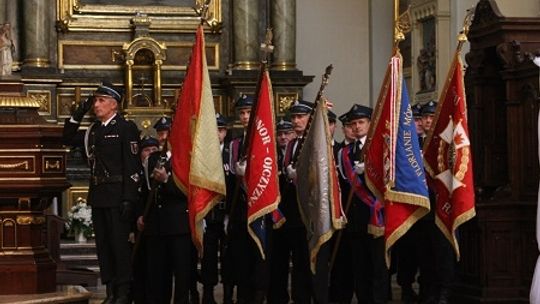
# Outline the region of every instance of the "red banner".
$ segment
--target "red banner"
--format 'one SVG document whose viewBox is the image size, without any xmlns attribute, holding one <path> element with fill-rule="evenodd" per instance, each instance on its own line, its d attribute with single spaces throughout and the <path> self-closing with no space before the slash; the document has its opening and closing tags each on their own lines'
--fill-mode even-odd
<svg viewBox="0 0 540 304">
<path fill-rule="evenodd" d="M 371 123 L 367 141 L 365 147 L 365 179 L 370 190 L 376 195 L 379 200 L 384 201 L 384 210 L 385 224 L 384 231 L 387 265 L 389 266 L 390 261 L 389 252 L 394 243 L 405 234 L 416 221 L 429 212 L 429 203 L 428 194 L 421 154 L 405 82 L 403 81 L 402 66 L 402 58 L 398 49 L 390 60 Z"/>
<path fill-rule="evenodd" d="M 190 62 L 179 98 L 171 130 L 170 141 L 172 155 L 171 159 L 173 174 L 175 181 L 188 198 L 189 219 L 193 242 L 202 254 L 203 219 L 215 204 L 225 196 L 225 186 L 222 159 L 217 134 L 217 126 L 210 80 L 206 60 L 204 35 L 202 26 L 198 26 L 195 43 L 193 47 Z"/>
<path fill-rule="evenodd" d="M 433 124 L 432 132 L 429 133 L 423 149 L 426 169 L 429 175 L 429 184 L 432 191 L 436 193 L 436 223 L 443 233 L 452 244 L 459 259 L 459 247 L 455 235 L 455 230 L 463 223 L 475 216 L 475 204 L 472 163 L 472 158 L 467 119 L 467 111 L 460 53 L 456 52 L 454 59 L 449 72 L 445 87 L 438 104 Z"/>
<path fill-rule="evenodd" d="M 257 244 L 263 258 L 265 257 L 266 237 L 265 226 L 263 216 L 276 210 L 280 200 L 279 184 L 278 177 L 278 168 L 274 124 L 273 98 L 272 87 L 268 71 L 263 71 L 259 87 L 258 97 L 255 105 L 250 114 L 255 116 L 250 125 L 247 154 L 247 164 L 245 178 L 246 190 L 248 201 L 248 231 Z M 261 224 L 252 225 L 256 221 Z"/>
</svg>

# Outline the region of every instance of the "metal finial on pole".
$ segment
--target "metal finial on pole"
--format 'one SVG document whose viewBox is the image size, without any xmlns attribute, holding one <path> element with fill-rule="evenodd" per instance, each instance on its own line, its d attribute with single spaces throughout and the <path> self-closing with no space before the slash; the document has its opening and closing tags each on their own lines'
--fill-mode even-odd
<svg viewBox="0 0 540 304">
<path fill-rule="evenodd" d="M 471 25 L 474 18 L 474 9 L 472 9 L 474 8 L 468 9 L 464 19 L 462 31 L 459 33 L 458 38 L 458 51 L 461 51 L 461 48 L 464 43 L 468 40 L 467 36 L 469 32 L 470 28 Z"/>
<path fill-rule="evenodd" d="M 410 5 L 400 16 L 399 11 L 399 0 L 394 0 L 394 43 L 397 48 L 399 42 L 405 40 L 405 34 L 411 31 L 412 27 L 412 19 L 410 13 Z"/>
<path fill-rule="evenodd" d="M 201 21 L 201 25 L 208 25 L 212 33 L 220 33 L 222 28 L 222 22 L 217 21 L 214 17 L 209 11 L 211 0 L 196 0 L 196 4 L 193 8 L 196 14 L 200 17 Z"/>
<path fill-rule="evenodd" d="M 265 36 L 265 40 L 261 43 L 260 47 L 262 52 L 263 52 L 263 57 L 262 62 L 266 64 L 268 64 L 269 58 L 270 58 L 270 54 L 273 53 L 274 47 L 272 44 L 273 34 L 272 30 L 271 28 L 267 28 Z"/>
</svg>

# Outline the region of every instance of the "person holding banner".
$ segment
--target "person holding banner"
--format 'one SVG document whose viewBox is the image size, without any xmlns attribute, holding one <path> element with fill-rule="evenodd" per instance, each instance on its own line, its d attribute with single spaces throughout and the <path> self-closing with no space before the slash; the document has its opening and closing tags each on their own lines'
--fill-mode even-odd
<svg viewBox="0 0 540 304">
<path fill-rule="evenodd" d="M 215 304 L 214 293 L 214 288 L 218 282 L 218 256 L 221 257 L 222 270 L 222 279 L 224 276 L 223 250 L 225 239 L 224 223 L 226 214 L 226 201 L 224 200 L 219 202 L 208 214 L 205 219 L 206 223 L 206 228 L 203 240 L 205 249 L 201 262 L 201 274 L 202 282 L 204 287 L 202 301 L 203 304 Z M 218 136 L 223 159 L 223 168 L 227 183 L 230 179 L 230 168 L 228 163 L 229 157 L 229 143 L 224 141 L 227 135 L 227 122 L 224 116 L 216 112 L 216 119 L 218 130 Z M 224 278 L 224 290 L 230 289 Z"/>
<path fill-rule="evenodd" d="M 377 213 L 377 201 L 367 188 L 363 179 L 364 171 L 364 163 L 362 157 L 362 149 L 366 141 L 371 119 L 372 109 L 355 103 L 346 114 L 345 123 L 347 127 L 351 128 L 355 141 L 342 148 L 338 155 L 338 166 L 348 224 L 347 222 L 341 244 L 336 244 L 341 252 L 336 255 L 333 285 L 338 288 L 337 301 L 350 303 L 354 293 L 359 303 L 386 303 L 388 299 L 388 290 L 389 274 L 385 264 L 384 251 L 384 239 L 376 222 L 371 221 L 373 217 L 380 219 Z"/>
<path fill-rule="evenodd" d="M 293 266 L 291 278 L 291 296 L 294 303 L 311 303 L 311 276 L 309 262 L 308 246 L 306 236 L 306 229 L 302 221 L 299 210 L 296 192 L 296 171 L 294 167 L 294 162 L 297 155 L 298 140 L 303 134 L 308 122 L 314 104 L 306 101 L 296 101 L 289 109 L 294 132 L 298 137 L 288 143 L 284 157 L 281 174 L 286 178 L 285 182 L 280 184 L 281 200 L 279 207 L 286 219 L 284 224 L 273 232 L 273 240 L 270 281 L 270 290 L 268 296 L 268 304 L 274 304 L 289 303 L 290 297 L 288 291 L 289 264 L 291 257 Z"/>
</svg>

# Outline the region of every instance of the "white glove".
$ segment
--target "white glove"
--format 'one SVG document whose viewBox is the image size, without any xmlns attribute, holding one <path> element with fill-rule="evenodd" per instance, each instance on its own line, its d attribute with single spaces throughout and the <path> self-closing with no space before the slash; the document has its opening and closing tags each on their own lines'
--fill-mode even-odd
<svg viewBox="0 0 540 304">
<path fill-rule="evenodd" d="M 356 174 L 359 175 L 363 174 L 365 169 L 365 165 L 364 162 L 354 161 L 354 168 L 353 168 Z"/>
<path fill-rule="evenodd" d="M 227 215 L 225 215 L 224 220 L 224 230 L 225 234 L 228 234 L 228 228 L 229 220 L 229 216 Z"/>
<path fill-rule="evenodd" d="M 286 168 L 287 176 L 289 179 L 293 180 L 297 178 L 296 170 L 292 165 L 288 165 Z"/>
<path fill-rule="evenodd" d="M 235 167 L 236 175 L 240 176 L 244 176 L 245 175 L 246 167 L 246 161 L 244 160 L 245 161 L 236 162 Z"/>
<path fill-rule="evenodd" d="M 203 233 L 206 233 L 207 225 L 206 221 L 204 218 L 202 222 Z"/>
</svg>

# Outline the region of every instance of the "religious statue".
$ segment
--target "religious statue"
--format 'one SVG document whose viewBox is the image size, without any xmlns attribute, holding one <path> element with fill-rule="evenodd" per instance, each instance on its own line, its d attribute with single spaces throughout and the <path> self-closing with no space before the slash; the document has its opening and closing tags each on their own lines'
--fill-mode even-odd
<svg viewBox="0 0 540 304">
<path fill-rule="evenodd" d="M 417 59 L 417 63 L 418 73 L 419 77 L 420 91 L 433 91 L 435 88 L 436 79 L 435 68 L 435 49 L 429 46 L 420 50 L 420 53 Z"/>
<path fill-rule="evenodd" d="M 11 75 L 12 71 L 13 55 L 15 48 L 14 44 L 11 38 L 11 27 L 9 23 L 5 23 L 0 25 L 0 66 L 1 64 L 0 76 L 4 76 Z"/>
</svg>

